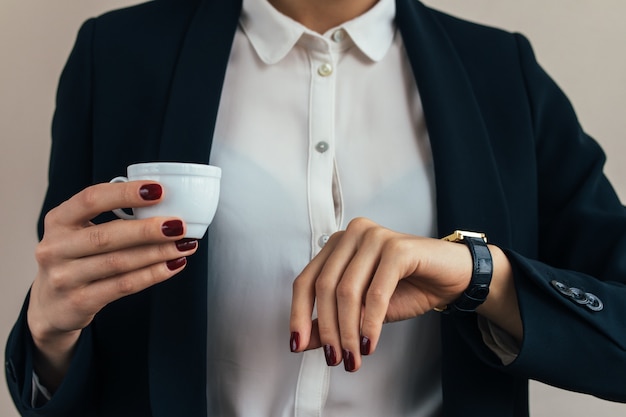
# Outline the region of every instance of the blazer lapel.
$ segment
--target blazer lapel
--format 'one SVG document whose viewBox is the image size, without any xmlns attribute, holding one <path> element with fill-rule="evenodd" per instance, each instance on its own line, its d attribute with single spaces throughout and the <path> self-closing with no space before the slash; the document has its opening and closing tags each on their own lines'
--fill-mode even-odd
<svg viewBox="0 0 626 417">
<path fill-rule="evenodd" d="M 208 163 L 213 134 L 215 126 L 224 77 L 241 8 L 241 0 L 202 0 L 194 18 L 191 23 L 180 54 L 173 80 L 162 132 L 160 155 L 163 160 Z"/>
<path fill-rule="evenodd" d="M 397 20 L 410 60 L 422 100 L 433 152 L 437 195 L 438 228 L 440 234 L 445 235 L 459 228 L 486 232 L 490 239 L 501 243 L 508 242 L 510 229 L 508 214 L 500 180 L 491 149 L 488 134 L 467 74 L 449 38 L 430 10 L 416 0 L 397 0 Z"/>
<path fill-rule="evenodd" d="M 158 417 L 185 416 L 203 416 L 207 413 L 206 392 L 206 380 L 207 362 L 206 353 L 207 305 L 207 251 L 206 237 L 200 243 L 200 249 L 189 261 L 187 267 L 176 277 L 152 289 L 149 356 L 150 392 L 153 416 Z M 162 132 L 159 154 L 161 160 L 208 163 L 222 87 L 233 38 L 237 26 L 241 4 L 240 0 L 203 0 L 199 5 L 181 49 L 173 80 Z"/>
</svg>

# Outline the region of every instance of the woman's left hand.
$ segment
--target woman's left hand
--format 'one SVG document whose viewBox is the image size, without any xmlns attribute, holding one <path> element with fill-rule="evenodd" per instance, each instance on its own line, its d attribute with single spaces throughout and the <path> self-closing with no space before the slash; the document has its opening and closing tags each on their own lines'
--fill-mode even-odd
<svg viewBox="0 0 626 417">
<path fill-rule="evenodd" d="M 343 358 L 346 371 L 357 371 L 361 365 L 361 355 L 368 355 L 374 352 L 380 336 L 383 323 L 404 320 L 424 314 L 439 306 L 444 306 L 457 299 L 468 286 L 472 275 L 472 259 L 468 248 L 464 245 L 394 232 L 364 218 L 358 218 L 351 221 L 346 230 L 333 234 L 325 246 L 294 281 L 290 324 L 291 334 L 291 349 L 298 352 L 323 346 L 328 365 L 338 365 Z M 315 303 L 317 307 L 317 320 L 311 320 Z"/>
</svg>

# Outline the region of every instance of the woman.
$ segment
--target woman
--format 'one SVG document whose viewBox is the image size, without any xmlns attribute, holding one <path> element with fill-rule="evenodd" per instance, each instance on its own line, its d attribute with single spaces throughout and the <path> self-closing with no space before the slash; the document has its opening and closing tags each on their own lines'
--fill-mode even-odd
<svg viewBox="0 0 626 417">
<path fill-rule="evenodd" d="M 41 382 L 34 390 L 54 392 L 39 410 L 47 415 L 286 415 L 309 412 L 348 415 L 412 415 L 526 415 L 528 378 L 625 402 L 626 390 L 618 384 L 623 373 L 623 322 L 626 239 L 626 212 L 601 172 L 603 153 L 581 130 L 566 99 L 535 62 L 525 39 L 453 19 L 412 1 L 272 2 L 214 2 L 173 2 L 161 0 L 89 21 L 82 29 L 60 85 L 42 240 L 37 252 L 40 269 L 8 346 L 10 388 L 24 416 L 32 412 L 32 369 Z M 155 183 L 102 184 L 133 162 L 148 160 L 209 161 L 224 168 L 224 195 L 208 238 L 199 244 L 180 240 L 186 226 L 176 218 L 108 222 L 110 209 L 158 204 L 163 190 Z M 492 246 L 467 246 L 437 239 L 457 229 L 486 233 Z M 291 351 L 308 353 L 296 356 L 277 348 L 279 336 L 289 326 Z M 380 337 L 383 320 L 403 322 L 387 326 Z M 309 320 L 316 301 L 318 321 Z M 301 269 L 290 301 L 291 282 Z M 284 57 L 273 46 L 285 44 Z M 440 316 L 433 309 L 453 311 Z M 599 361 L 582 361 L 593 354 Z"/>
</svg>

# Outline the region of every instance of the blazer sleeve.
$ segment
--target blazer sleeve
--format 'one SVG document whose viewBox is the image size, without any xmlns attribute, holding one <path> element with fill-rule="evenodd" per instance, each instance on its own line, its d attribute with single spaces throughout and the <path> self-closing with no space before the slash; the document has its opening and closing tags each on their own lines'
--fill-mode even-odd
<svg viewBox="0 0 626 417">
<path fill-rule="evenodd" d="M 75 45 L 60 79 L 52 131 L 52 141 L 49 171 L 49 185 L 38 227 L 39 237 L 43 235 L 43 220 L 46 212 L 90 184 L 91 174 L 91 89 L 92 67 L 91 46 L 95 25 L 94 19 L 85 23 L 79 32 Z M 93 415 L 94 394 L 96 390 L 96 372 L 91 327 L 84 329 L 79 340 L 70 368 L 62 384 L 47 404 L 38 408 L 33 408 L 31 402 L 34 345 L 27 325 L 26 314 L 28 303 L 28 296 L 20 315 L 9 337 L 6 348 L 6 374 L 9 390 L 17 408 L 22 416 L 54 417 L 83 416 Z"/>
<path fill-rule="evenodd" d="M 605 156 L 599 145 L 584 133 L 567 98 L 536 62 L 529 43 L 521 35 L 516 35 L 533 122 L 537 163 L 539 236 L 537 260 L 519 253 L 513 248 L 504 249 L 513 267 L 515 283 L 524 330 L 524 338 L 517 359 L 505 367 L 475 339 L 473 345 L 480 356 L 494 366 L 523 377 L 537 380 L 569 390 L 591 394 L 608 400 L 626 402 L 626 260 L 626 211 L 603 172 Z"/>
<path fill-rule="evenodd" d="M 36 407 L 31 403 L 32 397 L 32 383 L 34 346 L 26 321 L 26 309 L 30 298 L 27 297 L 17 322 L 9 336 L 6 349 L 6 373 L 9 390 L 15 404 L 22 417 L 55 417 L 88 416 L 96 415 L 94 410 L 90 409 L 95 405 L 96 383 L 96 368 L 93 352 L 91 327 L 84 329 L 79 339 L 70 368 L 62 384 L 57 391 L 47 403 L 40 407 Z"/>
</svg>

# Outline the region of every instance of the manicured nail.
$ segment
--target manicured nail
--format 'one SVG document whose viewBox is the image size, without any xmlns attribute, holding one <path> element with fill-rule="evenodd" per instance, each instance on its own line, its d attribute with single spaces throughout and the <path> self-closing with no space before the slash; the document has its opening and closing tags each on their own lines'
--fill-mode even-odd
<svg viewBox="0 0 626 417">
<path fill-rule="evenodd" d="M 178 220 L 172 220 L 165 222 L 162 226 L 162 233 L 166 236 L 170 237 L 179 236 L 183 235 L 184 230 L 182 221 Z"/>
<path fill-rule="evenodd" d="M 185 257 L 183 257 L 173 260 L 167 261 L 166 264 L 169 270 L 172 271 L 179 269 L 186 265 L 187 261 Z"/>
<path fill-rule="evenodd" d="M 335 366 L 336 362 L 337 362 L 336 357 L 336 352 L 333 346 L 326 344 L 323 348 L 327 365 L 330 366 Z"/>
<path fill-rule="evenodd" d="M 296 352 L 299 348 L 300 340 L 300 336 L 298 332 L 293 332 L 291 333 L 290 342 L 290 348 L 291 352 Z"/>
<path fill-rule="evenodd" d="M 157 184 L 145 184 L 139 189 L 139 193 L 142 199 L 149 201 L 158 200 L 162 195 L 162 189 L 161 185 Z"/>
<path fill-rule="evenodd" d="M 345 349 L 344 348 L 342 352 L 343 354 L 343 358 L 344 366 L 345 370 L 349 372 L 353 372 L 356 368 L 354 355 L 349 351 Z"/>
<path fill-rule="evenodd" d="M 360 346 L 360 353 L 363 355 L 369 355 L 370 353 L 371 347 L 371 343 L 370 339 L 365 336 L 362 336 Z"/>
<path fill-rule="evenodd" d="M 177 249 L 181 252 L 184 252 L 192 250 L 196 248 L 198 243 L 197 240 L 193 239 L 182 239 L 184 240 L 177 241 L 176 244 Z"/>
</svg>

